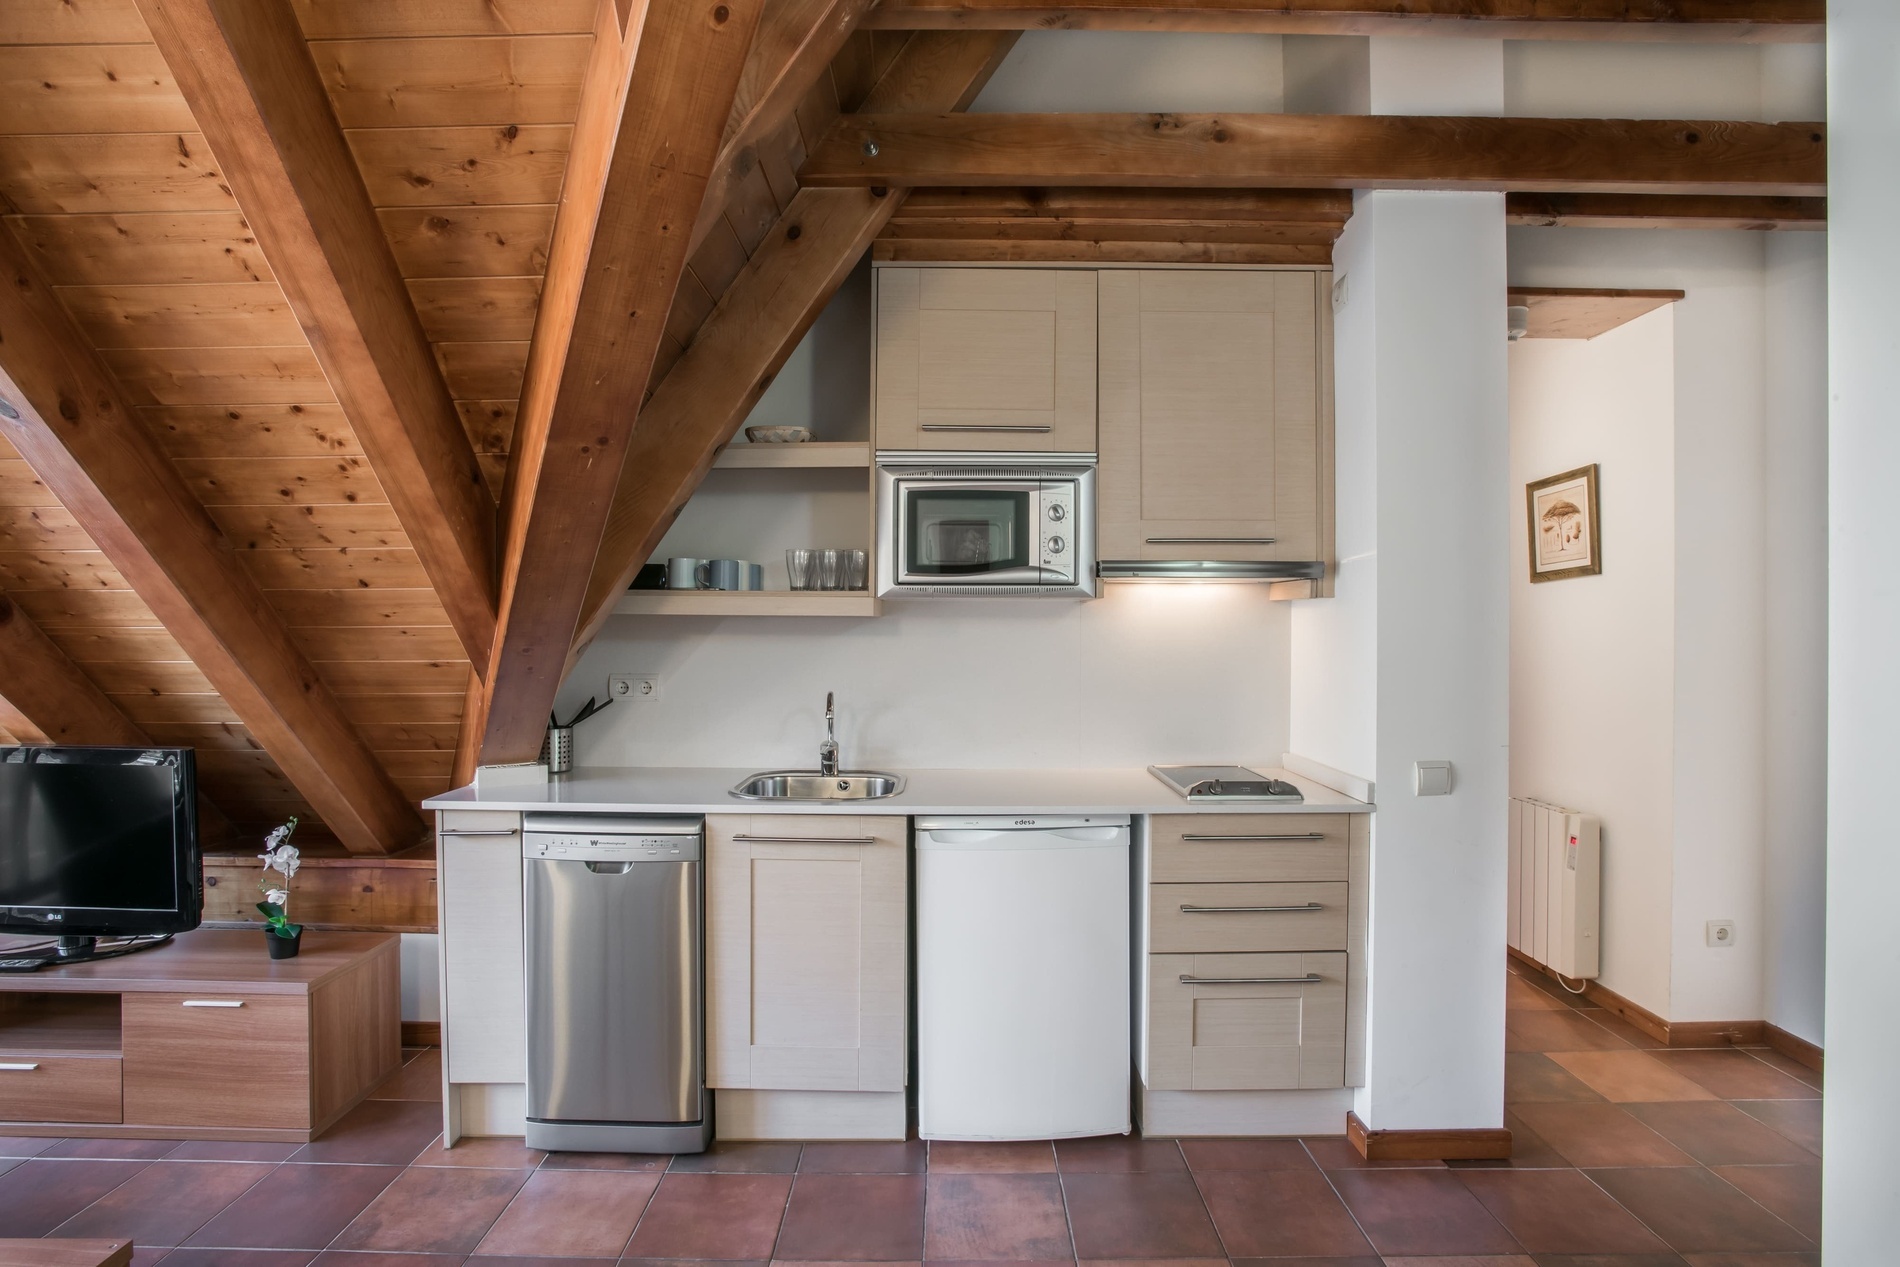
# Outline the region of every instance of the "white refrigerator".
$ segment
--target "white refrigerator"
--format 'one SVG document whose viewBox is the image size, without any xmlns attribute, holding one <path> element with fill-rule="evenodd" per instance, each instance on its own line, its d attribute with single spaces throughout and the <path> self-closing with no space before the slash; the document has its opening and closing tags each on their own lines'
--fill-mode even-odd
<svg viewBox="0 0 1900 1267">
<path fill-rule="evenodd" d="M 916 825 L 918 1069 L 919 1134 L 926 1139 L 968 1140 L 1048 1139 L 1126 1133 L 1131 1129 L 1130 821 L 1127 816 L 920 818 Z"/>
</svg>

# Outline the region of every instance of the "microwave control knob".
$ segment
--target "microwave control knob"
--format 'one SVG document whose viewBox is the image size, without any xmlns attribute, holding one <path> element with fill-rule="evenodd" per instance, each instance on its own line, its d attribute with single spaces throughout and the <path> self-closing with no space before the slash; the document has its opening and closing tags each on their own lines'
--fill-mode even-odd
<svg viewBox="0 0 1900 1267">
<path fill-rule="evenodd" d="M 1053 521 L 1061 521 L 1066 518 L 1066 509 L 1063 505 L 1057 504 L 1049 506 L 1048 513 L 1048 517 Z"/>
<path fill-rule="evenodd" d="M 1048 552 L 1053 555 L 1059 555 L 1065 550 L 1065 543 L 1063 538 L 1057 536 L 1049 538 L 1047 545 Z"/>
</svg>

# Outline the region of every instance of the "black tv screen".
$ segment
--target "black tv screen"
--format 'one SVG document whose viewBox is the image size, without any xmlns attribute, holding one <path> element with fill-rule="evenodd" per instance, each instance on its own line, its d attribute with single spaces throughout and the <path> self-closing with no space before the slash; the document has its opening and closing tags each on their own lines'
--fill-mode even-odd
<svg viewBox="0 0 1900 1267">
<path fill-rule="evenodd" d="M 93 937 L 185 932 L 199 925 L 201 870 L 196 820 L 195 763 L 191 749 L 0 747 L 0 932 Z"/>
</svg>

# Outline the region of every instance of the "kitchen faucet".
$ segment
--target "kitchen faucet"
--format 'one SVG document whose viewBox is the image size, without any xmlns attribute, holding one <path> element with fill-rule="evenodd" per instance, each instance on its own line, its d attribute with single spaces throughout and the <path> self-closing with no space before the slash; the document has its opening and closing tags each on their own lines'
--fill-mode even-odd
<svg viewBox="0 0 1900 1267">
<path fill-rule="evenodd" d="M 825 711 L 826 737 L 819 748 L 820 774 L 827 776 L 836 776 L 839 772 L 839 747 L 835 734 L 834 694 L 828 691 Z"/>
</svg>

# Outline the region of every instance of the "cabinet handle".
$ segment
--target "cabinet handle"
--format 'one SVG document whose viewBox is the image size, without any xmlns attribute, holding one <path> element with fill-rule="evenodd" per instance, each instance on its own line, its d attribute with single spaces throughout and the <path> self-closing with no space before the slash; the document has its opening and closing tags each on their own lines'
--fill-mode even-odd
<svg viewBox="0 0 1900 1267">
<path fill-rule="evenodd" d="M 240 1008 L 245 1005 L 243 1000 L 186 999 L 182 1001 L 181 1006 L 189 1008 Z"/>
<path fill-rule="evenodd" d="M 736 842 L 761 843 L 873 845 L 877 843 L 876 837 L 768 836 L 736 834 L 731 838 Z"/>
<path fill-rule="evenodd" d="M 494 829 L 443 831 L 438 834 L 444 837 L 486 837 L 513 836 L 517 834 L 517 829 Z"/>
<path fill-rule="evenodd" d="M 1179 977 L 1179 983 L 1194 985 L 1236 984 L 1262 985 L 1271 984 L 1308 984 L 1319 983 L 1325 979 L 1319 974 L 1309 974 L 1298 977 L 1230 977 L 1212 978 L 1183 975 Z"/>
<path fill-rule="evenodd" d="M 38 1062 L 7 1062 L 0 1064 L 0 1071 L 35 1071 L 40 1067 Z"/>
<path fill-rule="evenodd" d="M 1317 841 L 1326 839 L 1324 833 L 1315 832 L 1305 833 L 1229 835 L 1217 834 L 1184 834 L 1180 837 L 1183 842 L 1259 842 L 1282 841 Z"/>
<path fill-rule="evenodd" d="M 919 430 L 927 432 L 985 432 L 1008 433 L 1050 433 L 1054 427 L 1048 424 L 1036 425 L 976 424 L 921 424 Z"/>
<path fill-rule="evenodd" d="M 1148 537 L 1144 540 L 1149 544 L 1272 544 L 1277 542 L 1277 537 L 1231 536 L 1171 536 L 1167 537 Z"/>
<path fill-rule="evenodd" d="M 1256 913 L 1307 912 L 1324 910 L 1323 904 L 1318 902 L 1309 902 L 1304 904 L 1290 905 L 1212 906 L 1203 906 L 1183 904 L 1178 907 L 1181 912 L 1190 914 L 1211 913 Z"/>
</svg>

